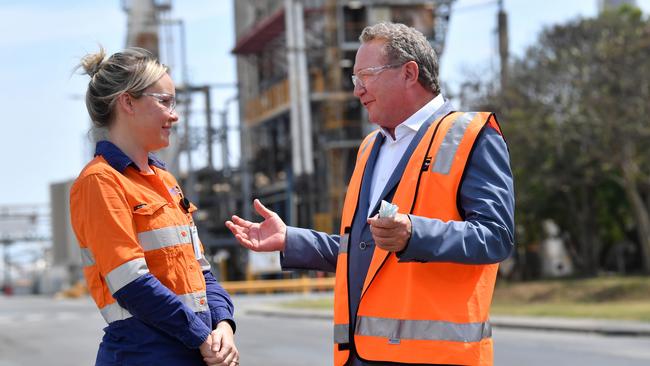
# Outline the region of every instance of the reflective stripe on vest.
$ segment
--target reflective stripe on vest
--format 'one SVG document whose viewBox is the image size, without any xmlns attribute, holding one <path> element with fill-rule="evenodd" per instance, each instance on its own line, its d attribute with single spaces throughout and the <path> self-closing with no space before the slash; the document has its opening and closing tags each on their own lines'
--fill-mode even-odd
<svg viewBox="0 0 650 366">
<path fill-rule="evenodd" d="M 492 333 L 490 322 L 464 323 L 455 323 L 444 321 L 414 320 L 394 319 L 362 316 L 357 317 L 357 324 L 355 328 L 355 334 L 366 336 L 383 337 L 388 339 L 393 342 L 400 339 L 423 340 L 435 340 L 461 342 L 478 342 L 485 338 L 490 338 Z"/>
<path fill-rule="evenodd" d="M 337 344 L 342 344 L 349 343 L 349 324 L 335 324 L 334 327 L 334 343 Z"/>
<path fill-rule="evenodd" d="M 177 295 L 181 302 L 195 313 L 209 311 L 209 307 L 205 291 L 197 291 L 199 292 L 180 295 Z M 116 302 L 115 302 L 100 309 L 102 315 L 106 322 L 110 324 L 115 321 L 128 319 L 133 316 L 130 312 L 122 307 Z"/>
<path fill-rule="evenodd" d="M 432 171 L 443 174 L 448 174 L 450 170 L 460 142 L 464 135 L 467 128 L 476 115 L 476 112 L 469 112 L 463 114 L 455 120 L 445 136 L 437 153 L 433 164 Z"/>
<path fill-rule="evenodd" d="M 191 244 L 191 234 L 190 227 L 186 225 L 179 226 L 171 226 L 138 233 L 138 240 L 140 245 L 144 251 L 149 251 L 182 244 Z"/>
<path fill-rule="evenodd" d="M 339 250 L 339 254 L 346 253 L 348 253 L 349 238 L 349 234 L 345 234 L 340 237 Z"/>
<path fill-rule="evenodd" d="M 80 253 L 82 266 L 86 267 L 91 266 L 95 264 L 95 260 L 93 255 L 89 248 L 82 247 L 81 249 L 80 247 Z"/>
<path fill-rule="evenodd" d="M 136 258 L 117 267 L 108 273 L 105 279 L 111 293 L 113 294 L 132 281 L 149 272 L 146 262 L 144 258 Z"/>
</svg>

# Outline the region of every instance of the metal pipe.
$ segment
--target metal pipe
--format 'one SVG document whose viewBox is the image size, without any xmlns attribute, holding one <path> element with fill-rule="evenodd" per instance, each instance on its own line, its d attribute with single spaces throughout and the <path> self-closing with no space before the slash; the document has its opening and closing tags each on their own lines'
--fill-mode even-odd
<svg viewBox="0 0 650 366">
<path fill-rule="evenodd" d="M 250 146 L 249 141 L 249 131 L 248 126 L 244 123 L 242 118 L 239 119 L 240 127 L 240 147 L 241 151 L 240 162 L 240 168 L 242 176 L 241 182 L 243 205 L 243 217 L 248 220 L 252 220 L 252 212 L 251 208 L 252 202 L 252 182 L 250 170 L 249 159 L 250 154 L 249 153 Z M 240 108 L 240 116 L 241 114 L 241 106 Z"/>
<path fill-rule="evenodd" d="M 206 118 L 206 137 L 207 149 L 208 169 L 214 169 L 213 159 L 212 142 L 212 138 L 214 131 L 212 127 L 212 117 L 211 98 L 210 89 L 208 86 L 203 87 L 205 100 Z"/>
<path fill-rule="evenodd" d="M 230 169 L 230 165 L 228 159 L 228 131 L 229 129 L 227 121 L 228 109 L 228 105 L 232 102 L 239 101 L 239 95 L 235 95 L 225 100 L 224 104 L 224 108 L 222 112 L 222 124 L 221 129 L 222 133 L 220 135 L 221 151 L 222 149 L 223 172 L 225 176 L 229 176 L 231 172 Z"/>
<path fill-rule="evenodd" d="M 219 141 L 221 146 L 222 164 L 222 169 L 224 176 L 229 176 L 230 174 L 228 159 L 227 133 L 227 114 L 228 112 L 226 108 L 220 112 L 221 122 L 221 126 L 220 131 L 218 134 Z"/>
<path fill-rule="evenodd" d="M 285 10 L 286 35 L 287 49 L 288 75 L 290 98 L 290 127 L 292 150 L 292 168 L 294 176 L 298 176 L 303 173 L 302 166 L 303 168 L 301 146 L 299 91 L 297 76 L 297 68 L 295 44 L 295 26 L 293 13 L 294 11 L 293 0 L 284 0 Z"/>
<path fill-rule="evenodd" d="M 296 49 L 295 47 L 297 62 L 297 76 L 298 92 L 300 111 L 300 128 L 301 136 L 300 140 L 302 157 L 303 173 L 310 175 L 314 172 L 311 121 L 310 95 L 306 56 L 306 51 L 304 21 L 304 15 L 302 3 L 298 1 L 294 3 L 293 15 L 295 27 L 294 29 Z"/>
</svg>

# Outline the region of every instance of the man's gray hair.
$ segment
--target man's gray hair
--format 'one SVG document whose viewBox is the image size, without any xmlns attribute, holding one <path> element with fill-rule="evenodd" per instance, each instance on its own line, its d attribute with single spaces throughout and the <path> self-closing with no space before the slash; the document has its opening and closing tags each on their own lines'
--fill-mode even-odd
<svg viewBox="0 0 650 366">
<path fill-rule="evenodd" d="M 402 64 L 410 61 L 414 61 L 418 64 L 419 70 L 418 81 L 423 87 L 437 95 L 440 91 L 438 76 L 438 58 L 430 43 L 422 33 L 415 29 L 399 23 L 394 23 L 385 22 L 365 27 L 360 36 L 359 40 L 364 43 L 374 40 L 383 40 L 386 42 L 385 49 L 385 54 L 387 58 L 387 62 L 391 64 Z"/>
</svg>

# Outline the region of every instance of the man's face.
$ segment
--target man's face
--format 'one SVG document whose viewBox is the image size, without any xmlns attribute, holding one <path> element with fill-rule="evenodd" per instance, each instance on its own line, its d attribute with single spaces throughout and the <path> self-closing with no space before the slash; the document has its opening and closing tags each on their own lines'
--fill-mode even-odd
<svg viewBox="0 0 650 366">
<path fill-rule="evenodd" d="M 354 94 L 367 109 L 370 122 L 389 129 L 394 128 L 405 119 L 402 115 L 404 110 L 400 104 L 400 98 L 406 85 L 402 77 L 402 65 L 393 65 L 388 63 L 383 51 L 385 40 L 374 40 L 363 44 L 357 52 L 353 72 L 356 78 L 354 90 Z"/>
</svg>

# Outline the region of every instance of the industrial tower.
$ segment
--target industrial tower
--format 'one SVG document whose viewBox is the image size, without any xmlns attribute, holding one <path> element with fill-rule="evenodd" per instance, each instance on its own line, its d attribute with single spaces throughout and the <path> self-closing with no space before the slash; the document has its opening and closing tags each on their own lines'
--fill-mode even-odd
<svg viewBox="0 0 650 366">
<path fill-rule="evenodd" d="M 237 56 L 240 116 L 242 128 L 242 187 L 247 209 L 253 198 L 260 198 L 265 205 L 275 211 L 289 224 L 334 233 L 338 228 L 347 183 L 354 167 L 357 147 L 364 136 L 374 128 L 367 121 L 366 113 L 352 93 L 351 75 L 356 51 L 359 45 L 358 37 L 365 26 L 383 21 L 399 22 L 415 27 L 427 37 L 440 56 L 442 52 L 453 0 L 410 1 L 406 0 L 271 0 L 267 1 L 235 0 L 236 44 L 232 52 Z M 250 209 L 243 214 L 251 218 Z"/>
</svg>

